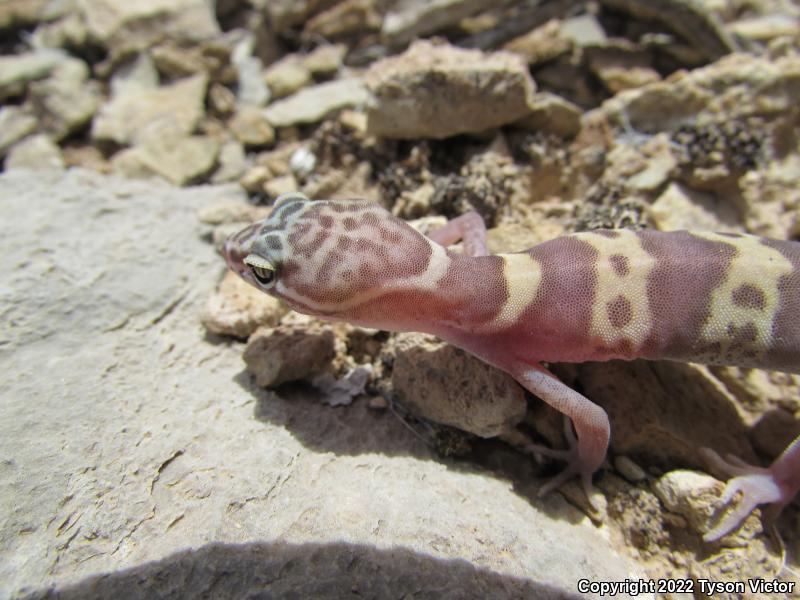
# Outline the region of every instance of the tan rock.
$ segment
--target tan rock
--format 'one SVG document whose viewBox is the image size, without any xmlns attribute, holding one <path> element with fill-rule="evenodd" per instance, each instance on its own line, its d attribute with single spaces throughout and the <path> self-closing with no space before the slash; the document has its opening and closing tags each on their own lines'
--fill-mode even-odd
<svg viewBox="0 0 800 600">
<path fill-rule="evenodd" d="M 0 107 L 0 158 L 2 158 L 11 146 L 28 135 L 36 131 L 37 125 L 36 119 L 30 111 L 18 106 L 10 105 Z"/>
<path fill-rule="evenodd" d="M 227 271 L 216 293 L 209 298 L 200 320 L 208 331 L 215 334 L 232 336 L 241 339 L 246 339 L 261 326 L 270 327 L 276 326 L 287 309 L 275 298 L 256 289 L 231 271 Z"/>
<path fill-rule="evenodd" d="M 435 422 L 455 427 L 482 437 L 493 437 L 507 432 L 524 418 L 527 406 L 523 389 L 510 376 L 463 351 L 430 336 L 413 333 L 397 335 L 391 344 L 394 360 L 392 375 L 392 386 L 400 401 L 417 415 Z"/>
<path fill-rule="evenodd" d="M 484 53 L 476 50 L 465 50 L 418 40 L 403 54 L 373 63 L 366 76 L 366 81 L 375 99 L 368 107 L 368 130 L 373 135 L 394 138 L 444 138 L 463 133 L 485 131 L 519 119 L 531 112 L 530 104 L 535 87 L 524 61 L 517 56 L 507 52 Z"/>
<path fill-rule="evenodd" d="M 229 123 L 230 130 L 241 143 L 248 147 L 262 147 L 272 144 L 275 140 L 275 133 L 262 108 L 251 105 L 246 105 L 240 107 Z"/>
<path fill-rule="evenodd" d="M 562 22 L 558 20 L 550 20 L 545 24 L 533 29 L 529 32 L 506 43 L 503 49 L 523 57 L 529 65 L 534 66 L 547 62 L 571 51 L 572 47 L 572 41 L 561 33 Z"/>
<path fill-rule="evenodd" d="M 92 137 L 97 140 L 109 140 L 121 144 L 129 144 L 149 134 L 149 130 L 167 125 L 171 128 L 186 134 L 191 133 L 197 126 L 204 113 L 204 101 L 207 79 L 204 75 L 199 75 L 184 79 L 170 85 L 154 89 L 126 88 L 103 106 L 95 117 L 92 128 Z"/>
<path fill-rule="evenodd" d="M 26 138 L 12 146 L 9 150 L 5 159 L 4 165 L 6 170 L 19 169 L 30 169 L 34 170 L 51 169 L 63 169 L 65 165 L 60 149 L 51 138 L 44 134 L 38 134 Z"/>
<path fill-rule="evenodd" d="M 573 138 L 580 130 L 583 111 L 575 104 L 555 94 L 547 92 L 541 92 L 534 95 L 530 104 L 531 113 L 513 124 L 514 125 L 532 132 L 543 132 L 567 138 Z"/>
<path fill-rule="evenodd" d="M 313 76 L 329 76 L 335 74 L 341 67 L 347 52 L 347 46 L 343 44 L 327 44 L 319 46 L 301 59 L 304 66 Z"/>
<path fill-rule="evenodd" d="M 320 121 L 332 113 L 341 109 L 358 107 L 367 102 L 369 95 L 360 79 L 349 78 L 337 80 L 305 88 L 290 96 L 270 104 L 265 110 L 265 114 L 269 122 L 275 127 L 287 127 L 300 124 L 313 123 Z"/>
<path fill-rule="evenodd" d="M 255 377 L 257 385 L 264 387 L 273 387 L 289 381 L 307 380 L 326 371 L 335 356 L 335 338 L 332 330 L 328 328 L 317 328 L 281 326 L 276 328 L 260 328 L 251 336 L 243 355 L 248 371 Z"/>
<path fill-rule="evenodd" d="M 294 55 L 288 55 L 279 61 L 270 65 L 264 73 L 264 79 L 270 91 L 273 98 L 281 98 L 294 93 L 312 82 L 311 72 L 300 59 L 300 58 Z"/>
</svg>

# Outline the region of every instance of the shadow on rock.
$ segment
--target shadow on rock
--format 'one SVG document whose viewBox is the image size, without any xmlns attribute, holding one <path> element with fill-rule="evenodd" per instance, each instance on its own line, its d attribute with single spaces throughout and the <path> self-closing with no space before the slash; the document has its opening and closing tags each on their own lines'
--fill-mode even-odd
<svg viewBox="0 0 800 600">
<path fill-rule="evenodd" d="M 372 546 L 340 542 L 295 544 L 276 542 L 272 543 L 231 544 L 213 543 L 198 549 L 182 551 L 159 560 L 116 572 L 91 576 L 74 585 L 36 591 L 24 596 L 25 600 L 62 600 L 184 598 L 247 599 L 288 598 L 401 598 L 405 597 L 446 599 L 511 598 L 568 599 L 581 597 L 552 586 L 479 568 L 462 559 L 440 559 L 404 548 L 377 549 Z"/>
</svg>

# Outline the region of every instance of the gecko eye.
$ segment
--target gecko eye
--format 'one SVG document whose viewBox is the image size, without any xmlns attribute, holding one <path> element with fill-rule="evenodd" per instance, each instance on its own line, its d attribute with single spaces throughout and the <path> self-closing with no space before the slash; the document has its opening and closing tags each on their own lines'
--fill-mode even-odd
<svg viewBox="0 0 800 600">
<path fill-rule="evenodd" d="M 267 288 L 271 287 L 274 284 L 276 271 L 274 265 L 267 260 L 257 255 L 248 255 L 243 262 L 249 266 L 254 277 L 262 287 Z"/>
</svg>

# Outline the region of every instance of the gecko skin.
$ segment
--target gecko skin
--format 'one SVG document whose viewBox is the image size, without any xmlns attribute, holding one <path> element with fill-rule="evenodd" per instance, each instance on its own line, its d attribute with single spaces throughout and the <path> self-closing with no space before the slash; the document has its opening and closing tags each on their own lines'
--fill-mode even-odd
<svg viewBox="0 0 800 600">
<path fill-rule="evenodd" d="M 226 241 L 224 252 L 229 267 L 256 287 L 279 298 L 295 310 L 309 315 L 390 331 L 418 331 L 434 334 L 510 374 L 525 388 L 570 418 L 577 435 L 570 438 L 571 449 L 559 453 L 569 466 L 544 488 L 551 489 L 577 474 L 591 499 L 591 477 L 604 460 L 611 430 L 606 411 L 561 382 L 539 363 L 641 358 L 699 362 L 800 372 L 800 244 L 735 234 L 609 230 L 566 235 L 518 253 L 487 255 L 484 223 L 475 212 L 460 216 L 428 238 L 376 204 L 360 201 L 313 201 L 297 193 L 280 196 L 269 218 L 249 226 Z M 704 538 L 712 541 L 731 531 L 759 504 L 787 505 L 800 489 L 800 436 L 767 468 L 751 466 L 731 456 L 726 462 L 708 449 L 705 457 L 732 476 L 722 497 L 726 503 L 742 491 L 738 504 Z M 464 254 L 450 252 L 445 246 L 464 240 Z"/>
</svg>

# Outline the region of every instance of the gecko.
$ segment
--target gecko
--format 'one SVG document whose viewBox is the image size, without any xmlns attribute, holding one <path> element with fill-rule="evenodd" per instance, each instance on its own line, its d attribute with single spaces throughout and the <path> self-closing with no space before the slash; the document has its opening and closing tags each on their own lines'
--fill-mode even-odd
<svg viewBox="0 0 800 600">
<path fill-rule="evenodd" d="M 431 333 L 511 375 L 524 388 L 566 416 L 574 429 L 566 428 L 568 449 L 548 451 L 568 466 L 542 488 L 542 494 L 577 476 L 592 504 L 592 476 L 603 463 L 610 441 L 610 422 L 604 409 L 560 381 L 541 363 L 647 359 L 749 367 L 800 373 L 800 243 L 731 233 L 601 230 L 567 234 L 517 253 L 491 254 L 487 251 L 485 223 L 476 212 L 467 212 L 426 236 L 376 203 L 354 200 L 312 200 L 297 192 L 277 197 L 270 216 L 227 238 L 222 250 L 229 268 L 255 287 L 282 300 L 295 311 L 320 318 L 388 331 L 413 331 Z M 701 450 L 708 461 L 730 477 L 720 500 L 725 507 L 741 494 L 725 516 L 703 536 L 713 542 L 735 529 L 757 505 L 772 504 L 780 511 L 800 491 L 800 436 L 767 468 L 750 465 L 730 455 L 723 459 L 710 449 Z M 447 247 L 461 240 L 462 253 Z"/>
</svg>

